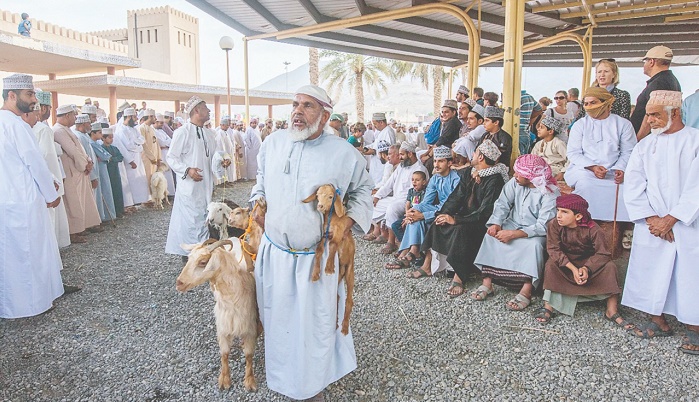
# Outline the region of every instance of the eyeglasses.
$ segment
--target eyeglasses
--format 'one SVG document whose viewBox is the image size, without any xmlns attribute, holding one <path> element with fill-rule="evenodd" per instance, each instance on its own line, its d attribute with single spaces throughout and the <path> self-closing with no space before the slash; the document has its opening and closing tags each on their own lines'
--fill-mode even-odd
<svg viewBox="0 0 699 402">
<path fill-rule="evenodd" d="M 567 98 L 563 96 L 558 96 L 553 98 L 555 100 L 563 100 Z"/>
</svg>

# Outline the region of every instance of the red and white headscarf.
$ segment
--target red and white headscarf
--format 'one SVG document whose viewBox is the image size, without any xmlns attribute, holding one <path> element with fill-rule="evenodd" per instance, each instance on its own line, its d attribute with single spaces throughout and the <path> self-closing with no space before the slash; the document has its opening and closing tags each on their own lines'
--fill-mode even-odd
<svg viewBox="0 0 699 402">
<path fill-rule="evenodd" d="M 542 193 L 553 193 L 557 188 L 557 182 L 552 174 L 551 168 L 545 160 L 539 156 L 532 154 L 525 154 L 517 158 L 514 165 L 514 170 L 515 172 L 531 181 L 534 186 Z"/>
</svg>

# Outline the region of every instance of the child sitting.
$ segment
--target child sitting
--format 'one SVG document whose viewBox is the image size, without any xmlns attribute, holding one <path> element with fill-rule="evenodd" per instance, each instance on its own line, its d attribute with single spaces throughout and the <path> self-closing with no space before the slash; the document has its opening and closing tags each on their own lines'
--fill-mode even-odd
<svg viewBox="0 0 699 402">
<path fill-rule="evenodd" d="M 537 126 L 537 135 L 540 140 L 534 144 L 531 153 L 542 157 L 550 166 L 555 179 L 559 181 L 563 180 L 563 176 L 568 165 L 567 154 L 567 147 L 565 142 L 557 137 L 565 129 L 562 122 L 548 115 L 543 117 Z"/>
<path fill-rule="evenodd" d="M 406 199 L 404 215 L 407 216 L 409 211 L 415 206 L 419 204 L 423 201 L 426 192 L 427 182 L 427 177 L 425 173 L 421 171 L 415 171 L 411 178 L 412 188 L 409 189 Z M 392 229 L 398 241 L 402 241 L 406 227 L 410 222 L 406 216 L 404 219 L 394 222 L 391 229 Z M 397 258 L 386 264 L 386 268 L 391 269 L 404 268 L 411 264 L 406 260 Z M 411 262 L 417 258 L 416 254 L 420 252 L 415 252 L 412 257 Z M 414 249 L 419 250 L 417 246 Z"/>
<path fill-rule="evenodd" d="M 631 330 L 635 326 L 622 318 L 617 309 L 621 290 L 617 281 L 617 268 L 612 260 L 602 230 L 590 217 L 587 200 L 576 194 L 560 195 L 556 201 L 557 212 L 556 217 L 548 222 L 547 239 L 547 249 L 549 258 L 545 266 L 544 283 L 544 304 L 535 314 L 536 320 L 543 324 L 549 323 L 555 310 L 563 314 L 573 316 L 577 303 L 607 299 L 605 318 L 625 330 Z"/>
</svg>

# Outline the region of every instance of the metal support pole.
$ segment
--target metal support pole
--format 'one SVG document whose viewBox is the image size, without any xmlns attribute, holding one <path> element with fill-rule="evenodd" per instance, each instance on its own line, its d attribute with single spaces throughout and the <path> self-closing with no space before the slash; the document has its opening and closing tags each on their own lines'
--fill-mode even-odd
<svg viewBox="0 0 699 402">
<path fill-rule="evenodd" d="M 249 87 L 249 70 L 248 47 L 248 39 L 245 37 L 243 37 L 244 63 L 244 79 L 245 101 L 245 119 L 244 117 L 245 126 L 247 126 L 250 120 L 250 110 Z"/>
<path fill-rule="evenodd" d="M 452 99 L 453 83 L 453 69 L 450 69 L 449 74 L 449 84 L 447 94 L 447 99 Z"/>
<path fill-rule="evenodd" d="M 214 123 L 215 123 L 214 127 L 218 127 L 220 125 L 221 117 L 221 113 L 220 108 L 221 110 L 220 100 L 220 96 L 215 94 L 214 99 L 214 109 L 215 107 L 214 116 Z"/>
<path fill-rule="evenodd" d="M 592 50 L 593 28 L 591 25 L 587 30 L 587 31 L 583 39 L 584 39 L 585 46 L 583 49 L 583 72 L 581 92 L 583 92 L 591 86 L 591 72 L 593 67 L 592 64 Z"/>
<path fill-rule="evenodd" d="M 510 0 L 505 3 L 504 67 L 503 88 L 503 106 L 505 110 L 503 129 L 511 134 L 513 143 L 512 148 L 512 162 L 519 156 L 519 114 L 521 103 L 521 82 L 523 50 L 524 13 L 525 11 L 524 2 L 515 0 Z"/>
<path fill-rule="evenodd" d="M 225 50 L 226 56 L 226 64 L 227 86 L 227 110 L 229 118 L 231 117 L 231 92 L 230 77 L 229 56 L 229 50 Z"/>
</svg>

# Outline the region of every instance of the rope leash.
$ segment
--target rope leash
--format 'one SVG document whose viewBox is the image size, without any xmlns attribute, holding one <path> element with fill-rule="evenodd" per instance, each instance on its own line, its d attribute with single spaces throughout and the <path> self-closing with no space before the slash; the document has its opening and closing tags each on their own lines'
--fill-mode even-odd
<svg viewBox="0 0 699 402">
<path fill-rule="evenodd" d="M 245 253 L 249 254 L 253 261 L 256 261 L 257 254 L 252 252 L 245 247 L 245 243 L 246 243 L 245 239 L 251 234 L 252 228 L 253 217 L 255 210 L 259 207 L 256 202 L 255 205 L 250 213 L 247 227 L 245 231 L 239 238 L 241 242 L 241 247 Z"/>
</svg>

